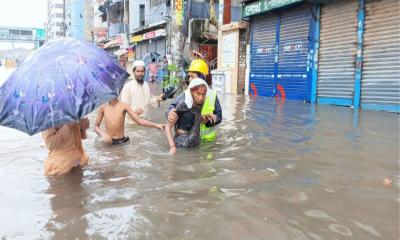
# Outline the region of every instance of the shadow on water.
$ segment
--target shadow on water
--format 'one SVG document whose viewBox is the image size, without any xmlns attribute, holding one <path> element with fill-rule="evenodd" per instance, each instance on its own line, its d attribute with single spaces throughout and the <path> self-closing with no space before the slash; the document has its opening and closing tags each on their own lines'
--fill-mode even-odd
<svg viewBox="0 0 400 240">
<path fill-rule="evenodd" d="M 50 204 L 53 214 L 52 218 L 47 223 L 45 227 L 47 231 L 53 233 L 52 239 L 61 239 L 65 238 L 74 239 L 88 239 L 86 232 L 88 225 L 84 217 L 86 213 L 85 209 L 87 193 L 82 185 L 83 177 L 83 172 L 81 168 L 76 168 L 69 173 L 63 176 L 57 177 L 48 177 L 49 187 L 47 192 L 50 196 Z"/>
<path fill-rule="evenodd" d="M 40 147 L 40 137 L 31 138 L 9 129 L 0 128 L 0 143 L 4 147 L 0 150 L 0 208 L 5 228 L 0 225 L 0 237 L 7 239 L 21 238 L 40 239 L 46 238 L 63 239 L 294 239 L 398 239 L 399 211 L 399 115 L 384 112 L 354 111 L 349 108 L 319 105 L 291 101 L 276 102 L 269 98 L 248 98 L 226 95 L 221 97 L 224 120 L 218 128 L 218 140 L 214 143 L 207 143 L 191 150 L 181 150 L 173 157 L 167 156 L 168 146 L 163 133 L 158 130 L 132 126 L 126 126 L 126 133 L 132 138 L 128 143 L 118 146 L 107 146 L 99 140 L 93 131 L 89 131 L 84 146 L 90 156 L 89 165 L 61 178 L 47 180 L 41 175 L 46 151 Z M 165 120 L 166 103 L 161 108 L 152 111 L 151 118 L 158 123 Z M 12 214 L 24 209 L 24 221 L 19 214 Z M 89 119 L 94 123 L 95 113 Z M 11 202 L 7 208 L 1 206 Z"/>
</svg>

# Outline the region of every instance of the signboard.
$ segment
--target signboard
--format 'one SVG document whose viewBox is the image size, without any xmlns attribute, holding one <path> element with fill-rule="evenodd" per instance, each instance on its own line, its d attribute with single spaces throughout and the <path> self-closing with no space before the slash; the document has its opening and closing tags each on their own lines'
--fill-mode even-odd
<svg viewBox="0 0 400 240">
<path fill-rule="evenodd" d="M 154 32 L 156 31 L 151 31 L 153 32 L 149 32 L 145 34 L 144 35 L 143 39 L 149 39 L 154 38 L 156 33 Z"/>
<path fill-rule="evenodd" d="M 139 42 L 141 41 L 150 39 L 166 35 L 166 33 L 165 29 L 160 29 L 146 33 L 142 35 L 140 35 L 132 36 L 130 40 L 132 42 Z"/>
<path fill-rule="evenodd" d="M 44 29 L 36 29 L 36 39 L 43 40 L 47 39 L 46 38 L 46 34 Z"/>
<path fill-rule="evenodd" d="M 120 47 L 121 48 L 129 48 L 129 44 L 128 40 L 127 35 L 126 33 L 121 33 L 123 34 L 118 34 L 119 39 L 118 39 Z"/>
<path fill-rule="evenodd" d="M 135 35 L 137 36 L 132 36 L 130 40 L 132 42 L 139 42 L 143 40 L 143 35 Z"/>
<path fill-rule="evenodd" d="M 261 0 L 248 4 L 243 7 L 243 12 L 242 17 L 247 17 L 272 10 L 295 3 L 301 2 L 304 0 Z"/>
<path fill-rule="evenodd" d="M 149 39 L 161 36 L 165 36 L 166 34 L 165 30 L 163 29 L 159 29 L 151 32 L 149 32 L 143 35 L 143 39 Z"/>
<path fill-rule="evenodd" d="M 237 49 L 237 32 L 232 32 L 225 35 L 223 35 L 223 42 L 222 47 L 223 45 L 222 60 L 223 60 L 222 65 L 223 68 L 229 67 L 233 67 L 236 59 Z"/>
<path fill-rule="evenodd" d="M 106 28 L 94 28 L 93 31 L 95 42 L 99 42 L 107 39 L 107 35 L 108 29 Z"/>
<path fill-rule="evenodd" d="M 182 26 L 183 24 L 183 0 L 175 0 L 175 13 L 176 23 L 178 26 Z"/>
</svg>

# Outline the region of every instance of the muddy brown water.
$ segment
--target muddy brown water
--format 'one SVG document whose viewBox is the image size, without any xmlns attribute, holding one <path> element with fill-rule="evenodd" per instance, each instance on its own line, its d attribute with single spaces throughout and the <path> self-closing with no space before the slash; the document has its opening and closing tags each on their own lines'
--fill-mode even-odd
<svg viewBox="0 0 400 240">
<path fill-rule="evenodd" d="M 127 144 L 109 147 L 99 141 L 92 129 L 95 115 L 90 115 L 91 129 L 88 133 L 89 139 L 84 141 L 84 146 L 90 156 L 89 165 L 63 177 L 47 178 L 42 175 L 46 150 L 41 146 L 41 135 L 31 136 L 0 126 L 0 239 L 247 239 L 252 240 L 309 239 L 313 240 L 328 239 L 399 239 L 399 114 L 369 111 L 354 112 L 351 108 L 319 105 L 288 101 L 278 104 L 269 98 L 248 98 L 226 95 L 221 98 L 225 119 L 218 129 L 219 138 L 215 144 L 205 144 L 195 149 L 179 151 L 173 158 L 167 155 L 168 147 L 163 133 L 157 130 L 138 127 L 127 127 L 126 131 L 132 140 Z M 160 109 L 152 111 L 152 119 L 160 122 L 164 117 L 165 103 Z"/>
</svg>

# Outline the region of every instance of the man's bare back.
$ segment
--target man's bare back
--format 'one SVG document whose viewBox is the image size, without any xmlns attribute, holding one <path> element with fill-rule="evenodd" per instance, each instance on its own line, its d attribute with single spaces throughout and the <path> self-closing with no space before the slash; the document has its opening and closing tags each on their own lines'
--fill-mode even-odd
<svg viewBox="0 0 400 240">
<path fill-rule="evenodd" d="M 158 128 L 162 130 L 164 129 L 164 124 L 156 124 L 151 122 L 144 119 L 139 118 L 138 114 L 132 110 L 128 104 L 121 102 L 117 99 L 114 99 L 103 105 L 99 108 L 98 114 L 95 125 L 95 132 L 102 137 L 105 142 L 111 143 L 116 139 L 121 139 L 125 138 L 124 129 L 125 123 L 125 119 L 126 113 L 136 122 L 140 125 L 148 127 Z M 103 121 L 103 117 L 105 122 L 105 132 L 100 129 L 101 122 Z"/>
</svg>

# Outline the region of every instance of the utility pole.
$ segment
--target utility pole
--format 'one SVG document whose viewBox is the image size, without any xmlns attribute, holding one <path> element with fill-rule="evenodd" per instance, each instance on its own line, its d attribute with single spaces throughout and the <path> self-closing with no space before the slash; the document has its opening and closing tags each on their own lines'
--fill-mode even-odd
<svg viewBox="0 0 400 240">
<path fill-rule="evenodd" d="M 170 34 L 171 42 L 171 49 L 172 61 L 178 68 L 180 74 L 183 70 L 183 61 L 184 43 L 183 24 L 184 0 L 173 0 L 173 6 L 171 26 L 171 36 Z M 180 81 L 180 89 L 183 85 L 183 81 Z M 174 77 L 179 77 L 178 75 Z"/>
</svg>

